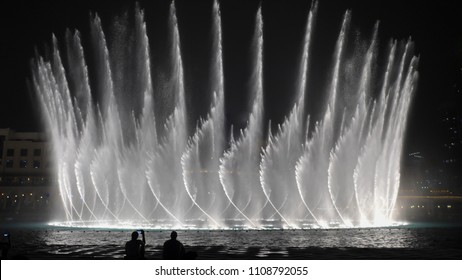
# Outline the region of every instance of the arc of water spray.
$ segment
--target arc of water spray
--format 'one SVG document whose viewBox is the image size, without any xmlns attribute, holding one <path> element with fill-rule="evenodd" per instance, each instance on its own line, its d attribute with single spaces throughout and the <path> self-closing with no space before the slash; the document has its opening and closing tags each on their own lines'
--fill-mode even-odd
<svg viewBox="0 0 462 280">
<path fill-rule="evenodd" d="M 400 174 L 399 173 L 399 167 L 393 168 L 395 165 L 399 166 L 399 160 L 401 157 L 403 141 L 403 137 L 399 137 L 396 135 L 402 135 L 407 122 L 407 117 L 410 100 L 415 88 L 415 83 L 418 77 L 418 74 L 415 69 L 419 59 L 416 57 L 411 57 L 407 67 L 407 72 L 404 78 L 403 84 L 400 89 L 400 93 L 397 99 L 396 114 L 390 123 L 390 126 L 395 127 L 393 141 L 389 141 L 390 145 L 388 149 L 393 151 L 389 154 L 392 159 L 388 164 L 388 172 L 389 180 L 394 180 L 394 182 L 387 182 L 386 190 L 385 203 L 386 208 L 384 216 L 388 218 L 392 210 L 391 206 L 394 206 L 393 198 L 395 201 L 398 191 Z M 409 40 L 408 45 L 412 44 Z"/>
<path fill-rule="evenodd" d="M 337 187 L 337 194 L 335 194 L 333 189 L 334 185 L 333 174 L 336 170 L 338 162 L 337 161 L 342 154 L 347 157 L 343 162 L 356 159 L 354 164 L 348 164 L 348 166 L 354 166 L 357 164 L 357 160 L 360 149 L 364 142 L 363 137 L 359 135 L 367 120 L 366 98 L 369 90 L 368 86 L 371 81 L 372 69 L 372 60 L 375 52 L 378 30 L 378 23 L 374 27 L 372 39 L 365 56 L 365 60 L 360 78 L 356 109 L 350 123 L 345 128 L 345 124 L 342 124 L 343 129 L 340 130 L 340 136 L 330 154 L 328 172 L 328 187 L 330 196 L 335 210 L 344 224 L 346 224 L 349 217 L 345 217 L 337 204 L 337 195 L 342 189 L 351 187 L 346 182 L 340 183 L 346 185 L 341 187 Z M 345 120 L 345 113 L 341 119 Z M 340 166 L 339 168 L 343 169 L 348 168 Z"/>
<path fill-rule="evenodd" d="M 81 198 L 83 205 L 87 208 L 93 218 L 94 217 L 96 221 L 98 219 L 96 215 L 94 213 L 91 208 L 87 203 L 85 199 L 85 193 L 83 187 L 82 173 L 80 171 L 80 167 L 78 162 L 77 162 L 74 167 L 76 182 L 76 186 Z M 82 211 L 81 214 L 83 211 L 82 209 Z"/>
<path fill-rule="evenodd" d="M 264 173 L 263 171 L 264 169 L 262 165 L 263 164 L 263 160 L 260 164 L 260 179 L 262 190 L 268 202 L 272 207 L 274 210 L 288 226 L 291 226 L 291 222 L 290 224 L 289 222 L 279 210 L 283 206 L 279 207 L 279 208 L 274 205 L 270 198 L 270 193 L 268 192 L 267 191 L 264 186 L 266 185 Z M 270 132 L 269 135 L 268 145 L 271 145 L 272 143 L 272 137 Z M 282 206 L 284 203 L 283 201 Z"/>
<path fill-rule="evenodd" d="M 97 187 L 96 178 L 95 180 L 94 172 L 90 171 L 90 176 L 92 183 L 92 184 L 94 187 L 95 192 L 97 195 L 97 196 L 101 202 L 105 209 L 105 211 L 109 212 L 118 222 L 119 220 L 118 215 L 116 214 L 111 210 L 110 209 L 108 205 L 104 200 L 101 195 Z"/>
<path fill-rule="evenodd" d="M 168 215 L 169 215 L 183 227 L 184 227 L 184 223 L 179 219 L 162 203 L 160 198 L 159 196 L 154 189 L 154 185 L 158 185 L 153 182 L 153 178 L 151 178 L 151 172 L 147 171 L 146 172 L 146 176 L 148 185 L 150 189 L 158 204 L 159 205 L 166 211 Z"/>
<path fill-rule="evenodd" d="M 198 209 L 206 216 L 217 226 L 220 228 L 220 223 L 218 222 L 203 209 L 202 208 L 196 201 L 196 200 L 192 194 L 189 189 L 190 188 L 186 179 L 184 179 L 184 182 L 186 190 L 191 199 Z M 185 174 L 183 174 L 183 178 L 185 178 Z"/>
<path fill-rule="evenodd" d="M 124 198 L 128 203 L 133 210 L 139 215 L 139 217 L 146 222 L 149 222 L 149 220 L 144 217 L 144 216 L 138 209 L 131 201 L 128 197 L 127 195 L 127 191 L 122 179 L 121 172 L 120 170 L 117 170 L 117 175 L 120 188 L 121 191 L 124 196 Z"/>
<path fill-rule="evenodd" d="M 201 181 L 206 192 L 212 192 L 220 184 L 219 180 L 219 176 L 214 173 L 204 175 L 203 173 L 194 174 L 195 170 L 214 168 L 210 166 L 217 162 L 224 149 L 224 141 L 223 137 L 224 131 L 224 90 L 221 33 L 221 21 L 218 3 L 214 0 L 213 11 L 213 21 L 212 25 L 213 31 L 212 47 L 213 51 L 212 63 L 212 82 L 213 102 L 209 112 L 205 120 L 201 119 L 195 133 L 190 140 L 181 158 L 182 171 L 185 188 L 192 201 L 200 211 L 219 227 L 219 223 L 210 213 L 213 203 L 217 197 L 215 194 L 211 202 L 209 199 L 209 193 L 207 193 L 207 205 L 201 205 L 197 198 L 201 193 L 196 191 L 194 196 L 190 188 L 197 184 L 196 179 Z M 200 161 L 200 155 L 204 153 L 211 157 L 205 164 Z M 211 179 L 213 183 L 205 179 L 205 177 Z"/>
<path fill-rule="evenodd" d="M 251 224 L 256 227 L 255 223 L 245 215 L 241 209 L 236 204 L 230 196 L 230 192 L 227 188 L 229 187 L 225 175 L 228 164 L 232 166 L 237 157 L 241 156 L 245 158 L 245 164 L 248 164 L 253 160 L 252 157 L 255 153 L 256 148 L 255 143 L 259 141 L 261 137 L 261 132 L 263 109 L 263 85 L 262 81 L 263 77 L 263 71 L 262 67 L 263 61 L 263 23 L 261 13 L 261 7 L 259 7 L 256 17 L 255 30 L 254 37 L 256 41 L 255 47 L 256 55 L 254 74 L 256 78 L 256 82 L 251 89 L 254 96 L 252 109 L 247 126 L 241 133 L 238 139 L 224 155 L 220 161 L 220 179 L 226 196 L 235 209 Z M 255 186 L 250 186 L 249 191 L 252 192 Z M 255 183 L 259 179 L 255 177 Z M 236 176 L 240 176 L 240 174 L 236 174 Z M 235 193 L 233 188 L 233 193 Z"/>
<path fill-rule="evenodd" d="M 302 144 L 305 126 L 303 125 L 305 112 L 305 100 L 309 62 L 309 56 L 314 19 L 317 13 L 317 2 L 314 2 L 309 11 L 305 28 L 305 34 L 301 56 L 302 58 L 299 70 L 298 85 L 296 96 L 296 101 L 289 115 L 282 124 L 278 126 L 278 131 L 273 138 L 271 131 L 271 121 L 269 127 L 267 146 L 263 151 L 262 160 L 260 166 L 261 180 L 265 181 L 265 176 L 273 176 L 273 172 L 279 172 L 275 177 L 283 177 L 288 175 L 295 178 L 296 161 L 300 158 L 303 145 Z M 286 221 L 286 219 L 281 211 L 289 194 L 293 190 L 298 189 L 297 183 L 287 178 L 286 184 L 288 189 L 286 192 L 284 201 L 280 207 L 276 207 L 270 196 L 270 191 L 266 190 L 265 186 L 269 186 L 274 189 L 275 183 L 271 186 L 270 182 L 262 182 L 263 191 L 270 204 L 279 216 Z M 282 165 L 282 169 L 273 170 L 272 166 L 275 161 Z M 299 190 L 297 196 L 303 201 L 305 201 Z"/>
<path fill-rule="evenodd" d="M 331 150 L 334 143 L 334 136 L 335 132 L 334 127 L 336 117 L 335 113 L 340 71 L 343 55 L 346 35 L 350 21 L 350 11 L 347 11 L 344 16 L 339 36 L 336 45 L 334 57 L 334 64 L 333 75 L 327 100 L 327 106 L 322 120 L 316 124 L 312 137 L 305 142 L 305 151 L 298 161 L 296 168 L 296 172 L 297 184 L 300 192 L 304 185 L 301 181 L 305 179 L 302 173 L 304 173 L 306 168 L 314 168 L 323 172 L 323 166 L 327 169 L 329 156 Z M 316 221 L 319 221 L 318 213 L 313 210 L 318 208 L 322 199 L 320 196 L 317 202 L 312 202 L 316 205 L 308 205 L 305 200 L 304 204 L 310 208 L 310 212 Z M 318 162 L 314 163 L 310 162 L 310 160 L 318 150 L 320 151 Z M 327 194 L 329 193 L 329 186 L 325 186 Z M 321 185 L 322 186 L 317 186 L 319 191 L 325 187 Z M 316 163 L 316 166 L 311 167 L 309 166 Z M 329 201 L 323 201 L 326 203 L 331 201 L 329 196 Z M 327 182 L 327 177 L 325 179 Z"/>
</svg>

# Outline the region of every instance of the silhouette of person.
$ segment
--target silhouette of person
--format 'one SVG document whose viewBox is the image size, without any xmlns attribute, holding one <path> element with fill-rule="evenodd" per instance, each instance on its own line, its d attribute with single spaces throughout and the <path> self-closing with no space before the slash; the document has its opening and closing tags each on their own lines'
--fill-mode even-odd
<svg viewBox="0 0 462 280">
<path fill-rule="evenodd" d="M 163 246 L 163 259 L 181 259 L 183 258 L 185 254 L 185 250 L 183 244 L 177 240 L 177 232 L 173 231 L 172 231 L 170 237 L 171 235 L 171 239 L 166 241 Z"/>
<path fill-rule="evenodd" d="M 8 259 L 8 254 L 9 250 L 11 247 L 11 242 L 9 233 L 4 233 L 4 237 L 6 240 L 7 241 L 2 241 L 1 244 L 2 255 L 1 259 Z"/>
<path fill-rule="evenodd" d="M 126 253 L 125 259 L 144 259 L 145 247 L 146 242 L 145 239 L 145 235 L 143 230 L 139 230 L 141 231 L 136 231 L 132 232 L 130 241 L 126 242 L 125 249 L 125 255 Z M 139 234 L 140 232 L 142 236 L 142 240 L 138 240 Z"/>
</svg>

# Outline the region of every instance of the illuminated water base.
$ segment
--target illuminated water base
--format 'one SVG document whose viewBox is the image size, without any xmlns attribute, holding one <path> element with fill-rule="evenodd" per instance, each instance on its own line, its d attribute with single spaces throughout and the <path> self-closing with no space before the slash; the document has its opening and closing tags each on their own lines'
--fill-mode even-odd
<svg viewBox="0 0 462 280">
<path fill-rule="evenodd" d="M 91 222 L 87 221 L 49 222 L 48 226 L 59 228 L 102 229 L 100 230 L 115 230 L 140 229 L 156 231 L 157 230 L 234 230 L 238 231 L 245 230 L 301 230 L 324 229 L 341 229 L 374 228 L 394 228 L 408 226 L 408 222 L 389 222 L 385 224 L 379 224 L 364 226 L 359 225 L 355 226 L 351 226 L 332 222 L 330 223 L 313 224 L 308 221 L 298 221 L 297 225 L 288 226 L 279 220 L 268 220 L 262 221 L 261 226 L 257 228 L 248 227 L 244 220 L 236 220 L 224 221 L 229 226 L 221 228 L 210 227 L 205 220 L 199 220 L 189 221 L 182 227 L 177 228 L 172 221 L 161 220 L 150 223 L 142 223 L 126 221 L 127 222 L 122 223 L 114 221 L 95 221 Z"/>
<path fill-rule="evenodd" d="M 299 75 L 293 79 L 297 86 L 293 107 L 276 132 L 265 133 L 263 75 L 263 20 L 260 8 L 256 15 L 253 48 L 253 72 L 249 99 L 253 105 L 249 113 L 247 125 L 240 133 L 227 139 L 225 123 L 225 98 L 220 9 L 218 3 L 214 3 L 210 62 L 211 68 L 209 89 L 212 100 L 209 113 L 190 134 L 180 38 L 174 3 L 170 7 L 169 29 L 170 64 L 160 77 L 152 74 L 149 43 L 143 11 L 137 8 L 134 27 L 126 26 L 121 36 L 110 51 L 98 15 L 92 18 L 91 31 L 97 79 L 91 81 L 79 32 L 67 32 L 64 51 L 60 51 L 55 37 L 50 60 L 38 56 L 33 69 L 33 83 L 41 104 L 55 152 L 56 172 L 66 221 L 52 224 L 63 226 L 109 228 L 243 229 L 367 227 L 393 225 L 393 212 L 400 182 L 400 161 L 409 106 L 417 78 L 417 58 L 412 55 L 412 43 L 390 42 L 384 67 L 376 69 L 378 25 L 373 28 L 372 40 L 349 46 L 346 40 L 350 23 L 350 11 L 345 13 L 333 56 L 333 63 L 324 95 L 324 112 L 317 121 L 307 112 L 306 99 L 312 28 L 316 12 L 315 5 L 308 13 L 303 47 L 300 56 Z M 154 104 L 163 104 L 168 113 L 166 118 L 156 111 Z M 158 91 L 153 90 L 153 79 L 162 85 Z"/>
</svg>

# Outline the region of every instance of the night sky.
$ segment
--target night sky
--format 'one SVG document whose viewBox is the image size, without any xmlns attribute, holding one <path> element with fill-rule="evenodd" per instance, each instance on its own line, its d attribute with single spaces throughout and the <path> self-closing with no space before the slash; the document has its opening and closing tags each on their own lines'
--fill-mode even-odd
<svg viewBox="0 0 462 280">
<path fill-rule="evenodd" d="M 442 112 L 448 109 L 461 111 L 462 80 L 462 13 L 454 1 L 356 1 L 350 0 L 340 1 L 320 0 L 312 47 L 312 62 L 310 66 L 309 87 L 313 92 L 326 86 L 327 70 L 332 64 L 333 51 L 344 12 L 348 9 L 352 10 L 352 33 L 358 30 L 364 39 L 370 38 L 375 21 L 380 20 L 379 36 L 382 56 L 389 39 L 407 40 L 410 36 L 415 43 L 415 54 L 420 56 L 419 73 L 419 83 L 412 106 L 407 136 L 406 152 L 421 151 L 431 153 L 438 144 L 438 127 Z M 26 83 L 30 76 L 30 63 L 36 47 L 42 54 L 50 42 L 52 33 L 62 40 L 66 28 L 79 29 L 85 37 L 89 32 L 90 11 L 96 12 L 101 16 L 105 30 L 110 38 L 110 27 L 115 17 L 134 10 L 134 1 L 6 1 L 1 8 L 1 23 L 0 128 L 10 127 L 18 131 L 41 131 L 39 112 Z M 264 25 L 265 79 L 265 110 L 267 117 L 278 123 L 290 111 L 305 22 L 312 1 L 264 0 L 262 4 Z M 227 122 L 242 126 L 250 109 L 243 105 L 250 77 L 251 52 L 250 41 L 253 30 L 254 17 L 260 1 L 226 0 L 221 2 L 222 13 L 227 113 Z M 212 0 L 180 1 L 176 2 L 184 57 L 186 85 L 189 103 L 193 104 L 192 119 L 205 115 L 209 105 L 209 95 L 200 93 L 206 91 L 207 71 L 203 61 L 208 52 L 207 43 L 210 37 L 210 15 L 212 7 Z M 169 1 L 160 0 L 138 1 L 145 12 L 154 65 L 162 54 L 155 50 L 168 14 Z M 194 104 L 203 102 L 203 107 Z"/>
</svg>

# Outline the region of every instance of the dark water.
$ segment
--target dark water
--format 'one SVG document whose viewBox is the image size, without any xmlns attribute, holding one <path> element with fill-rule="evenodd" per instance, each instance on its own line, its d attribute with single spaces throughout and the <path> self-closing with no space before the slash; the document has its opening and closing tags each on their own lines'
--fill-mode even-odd
<svg viewBox="0 0 462 280">
<path fill-rule="evenodd" d="M 394 258 L 400 258 L 400 253 L 412 253 L 407 258 L 419 258 L 419 254 L 427 254 L 426 258 L 432 259 L 433 254 L 439 254 L 439 258 L 462 258 L 462 227 L 456 226 L 415 225 L 411 226 L 392 228 L 346 229 L 312 230 L 234 231 L 229 230 L 219 231 L 196 230 L 178 231 L 178 239 L 185 244 L 188 249 L 201 252 L 200 256 L 212 258 L 214 254 L 220 257 L 250 258 L 267 257 L 307 257 L 322 258 L 327 252 L 333 258 L 344 256 L 356 258 L 355 254 L 368 254 L 372 257 L 379 257 L 385 252 L 395 254 Z M 50 258 L 62 256 L 73 257 L 79 256 L 109 258 L 118 258 L 123 257 L 123 244 L 129 240 L 131 231 L 67 229 L 52 228 L 37 224 L 29 225 L 2 226 L 2 230 L 10 232 L 13 247 L 12 252 L 34 258 Z M 169 237 L 171 231 L 146 231 L 147 244 L 146 253 L 154 258 L 160 257 L 161 246 Z"/>
</svg>

